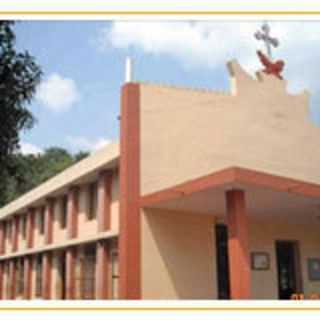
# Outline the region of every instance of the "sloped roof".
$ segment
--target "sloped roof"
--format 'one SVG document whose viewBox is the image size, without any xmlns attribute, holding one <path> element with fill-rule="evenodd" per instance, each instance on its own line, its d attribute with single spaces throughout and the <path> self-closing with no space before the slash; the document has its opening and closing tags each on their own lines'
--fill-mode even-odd
<svg viewBox="0 0 320 320">
<path fill-rule="evenodd" d="M 99 150 L 63 171 L 15 200 L 6 205 L 0 209 L 0 220 L 14 213 L 21 213 L 29 207 L 35 206 L 47 198 L 63 192 L 69 187 L 74 184 L 77 184 L 87 177 L 100 170 L 107 169 L 112 169 L 117 167 L 120 153 L 119 148 L 119 143 L 112 143 Z"/>
</svg>

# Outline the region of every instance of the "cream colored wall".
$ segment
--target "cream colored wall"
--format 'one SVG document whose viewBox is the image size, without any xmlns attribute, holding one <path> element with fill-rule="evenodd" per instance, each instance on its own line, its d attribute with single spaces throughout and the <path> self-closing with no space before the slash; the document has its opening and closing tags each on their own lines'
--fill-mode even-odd
<svg viewBox="0 0 320 320">
<path fill-rule="evenodd" d="M 60 286 L 60 281 L 58 269 L 59 261 L 59 257 L 58 253 L 54 252 L 52 256 L 52 260 L 51 277 L 51 299 L 60 299 L 61 295 Z"/>
<path fill-rule="evenodd" d="M 275 240 L 297 240 L 299 243 L 300 251 L 301 267 L 304 292 L 306 295 L 320 292 L 320 281 L 308 281 L 307 258 L 320 258 L 320 239 L 319 226 L 315 224 L 292 224 L 288 223 L 284 224 L 279 224 L 275 221 L 271 221 L 268 223 L 250 222 L 250 251 L 261 251 L 268 252 L 270 256 L 271 269 L 267 271 L 252 271 L 252 283 L 253 297 L 256 299 L 278 299 L 278 287 L 276 259 L 275 244 Z"/>
<path fill-rule="evenodd" d="M 215 251 L 214 240 L 214 220 L 213 216 L 201 214 L 188 214 L 180 212 L 168 212 L 157 210 L 145 209 L 141 216 L 142 220 L 142 299 L 211 299 L 216 298 L 217 294 L 216 286 L 216 268 L 214 262 Z"/>
<path fill-rule="evenodd" d="M 18 250 L 22 250 L 26 249 L 27 245 L 26 236 L 26 232 L 24 237 L 23 235 L 23 216 L 21 216 L 19 224 L 18 242 Z"/>
<path fill-rule="evenodd" d="M 87 237 L 92 236 L 96 234 L 98 229 L 97 220 L 97 213 L 95 218 L 91 220 L 88 219 L 89 201 L 89 185 L 85 185 L 80 188 L 79 193 L 78 203 L 79 207 L 78 220 L 78 234 L 82 236 L 83 237 Z"/>
<path fill-rule="evenodd" d="M 9 235 L 8 229 L 8 225 L 9 225 L 7 221 L 6 229 L 5 246 L 5 252 L 7 253 L 11 253 L 12 251 L 12 237 L 13 227 L 12 220 L 9 220 L 9 222 L 11 226 L 10 229 L 11 227 L 11 232 Z"/>
<path fill-rule="evenodd" d="M 98 231 L 97 219 L 88 220 L 87 216 L 87 212 L 89 208 L 89 190 L 87 184 L 82 184 L 79 189 L 78 202 L 79 213 L 78 214 L 78 237 L 81 238 L 81 237 L 85 238 L 96 235 Z M 113 175 L 112 186 L 111 221 L 111 231 L 118 231 L 119 217 L 119 178 L 118 173 Z M 66 228 L 61 229 L 60 222 L 60 216 L 62 212 L 62 197 L 59 197 L 55 203 L 54 210 L 53 233 L 53 239 L 54 243 L 61 243 L 66 242 L 67 238 Z"/>
<path fill-rule="evenodd" d="M 67 228 L 61 228 L 60 223 L 61 216 L 62 212 L 62 197 L 60 197 L 55 201 L 54 208 L 53 227 L 53 242 L 56 243 L 63 243 L 65 240 L 66 242 L 67 232 Z"/>
<path fill-rule="evenodd" d="M 309 120 L 308 94 L 290 95 L 286 93 L 286 83 L 272 76 L 264 76 L 258 81 L 250 77 L 235 62 L 230 65 L 232 88 L 230 95 L 212 91 L 196 90 L 149 84 L 141 84 L 141 186 L 142 194 L 153 192 L 231 166 L 238 166 L 313 182 L 320 183 L 320 174 L 318 167 L 320 160 L 320 152 L 318 146 L 320 135 L 320 128 L 315 127 Z"/>
<path fill-rule="evenodd" d="M 215 237 L 215 220 L 213 215 L 168 211 L 156 209 L 145 209 L 142 213 L 142 295 L 143 299 L 217 299 L 217 295 Z M 320 239 L 319 226 L 314 224 L 290 223 L 281 223 L 274 221 L 259 221 L 250 218 L 249 229 L 250 252 L 267 252 L 270 256 L 270 269 L 265 271 L 251 270 L 252 280 L 252 299 L 278 299 L 278 280 L 275 241 L 279 240 L 298 241 L 299 246 L 303 291 L 307 295 L 320 292 L 320 282 L 308 280 L 307 258 L 320 258 Z"/>
<path fill-rule="evenodd" d="M 34 234 L 34 247 L 40 247 L 44 245 L 44 232 L 42 235 L 40 232 L 40 217 L 43 213 L 41 211 L 41 207 L 40 207 L 35 210 L 34 227 L 35 225 Z"/>
<path fill-rule="evenodd" d="M 5 253 L 8 254 L 12 252 L 12 245 L 13 245 L 12 241 L 13 225 L 12 219 L 6 221 L 10 221 L 11 227 L 11 232 L 10 237 L 8 231 L 6 231 L 5 240 Z M 21 214 L 21 218 L 19 222 L 18 237 L 18 251 L 26 249 L 26 238 L 23 237 L 22 228 L 22 218 L 23 216 Z M 8 229 L 8 225 L 7 223 L 7 227 Z"/>
</svg>

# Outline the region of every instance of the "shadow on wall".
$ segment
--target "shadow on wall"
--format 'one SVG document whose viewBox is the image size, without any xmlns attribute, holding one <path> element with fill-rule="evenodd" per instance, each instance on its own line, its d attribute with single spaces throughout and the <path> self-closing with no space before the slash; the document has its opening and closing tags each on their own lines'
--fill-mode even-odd
<svg viewBox="0 0 320 320">
<path fill-rule="evenodd" d="M 146 264 L 145 276 L 148 281 L 144 282 L 146 298 L 161 299 L 212 299 L 216 298 L 216 270 L 214 262 L 215 251 L 214 242 L 214 219 L 213 215 L 158 210 L 159 209 L 144 209 L 144 214 L 145 224 L 142 226 L 147 229 L 144 232 L 147 249 L 143 253 Z"/>
</svg>

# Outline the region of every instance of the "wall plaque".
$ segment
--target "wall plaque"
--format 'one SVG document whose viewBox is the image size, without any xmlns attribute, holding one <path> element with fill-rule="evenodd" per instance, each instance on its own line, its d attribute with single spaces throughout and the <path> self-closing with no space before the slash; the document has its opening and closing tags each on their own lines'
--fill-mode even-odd
<svg viewBox="0 0 320 320">
<path fill-rule="evenodd" d="M 309 280 L 314 281 L 319 281 L 320 279 L 320 258 L 308 258 L 308 272 Z"/>
<path fill-rule="evenodd" d="M 270 258 L 268 253 L 266 252 L 252 252 L 251 255 L 251 268 L 254 270 L 269 270 L 270 268 Z"/>
</svg>

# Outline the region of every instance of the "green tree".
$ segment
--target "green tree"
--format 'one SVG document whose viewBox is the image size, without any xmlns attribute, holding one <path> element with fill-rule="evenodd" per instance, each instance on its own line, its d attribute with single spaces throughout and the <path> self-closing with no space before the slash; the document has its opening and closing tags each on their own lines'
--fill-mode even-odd
<svg viewBox="0 0 320 320">
<path fill-rule="evenodd" d="M 27 51 L 19 53 L 15 47 L 16 38 L 13 29 L 14 22 L 10 21 L 0 21 L 0 125 L 0 205 L 5 200 L 7 179 L 10 177 L 10 163 L 13 152 L 19 148 L 19 133 L 23 130 L 30 129 L 33 125 L 35 120 L 31 113 L 27 107 L 35 93 L 37 85 L 39 84 L 42 75 L 40 67 L 36 64 L 35 60 Z"/>
<path fill-rule="evenodd" d="M 57 147 L 50 147 L 43 154 L 35 155 L 30 155 L 14 154 L 9 156 L 10 160 L 8 163 L 6 174 L 6 184 L 3 193 L 3 202 L 0 204 L 3 205 L 13 200 L 54 176 L 82 159 L 89 154 L 85 152 L 80 152 L 74 155 L 70 154 L 67 150 Z"/>
<path fill-rule="evenodd" d="M 74 163 L 72 155 L 70 155 L 68 151 L 62 148 L 53 147 L 46 150 L 44 154 L 39 157 L 35 164 L 39 166 L 36 168 L 38 175 L 39 182 L 45 181 L 51 177 L 62 171 Z"/>
<path fill-rule="evenodd" d="M 74 155 L 74 161 L 76 161 L 76 162 L 81 160 L 85 158 L 89 155 L 89 153 L 84 151 L 80 151 Z"/>
</svg>

